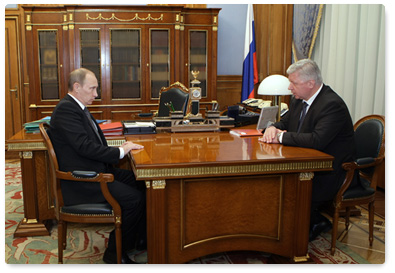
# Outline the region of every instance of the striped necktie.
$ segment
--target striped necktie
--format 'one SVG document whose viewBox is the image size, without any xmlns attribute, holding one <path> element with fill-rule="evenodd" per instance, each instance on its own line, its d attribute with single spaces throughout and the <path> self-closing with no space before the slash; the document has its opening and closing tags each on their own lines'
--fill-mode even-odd
<svg viewBox="0 0 395 273">
<path fill-rule="evenodd" d="M 303 123 L 304 119 L 306 115 L 306 110 L 308 106 L 309 105 L 305 102 L 303 102 L 303 106 L 300 117 L 298 125 L 297 133 L 299 133 L 300 130 Z"/>
<path fill-rule="evenodd" d="M 94 131 L 96 134 L 101 143 L 103 144 L 102 140 L 98 132 L 97 126 L 93 120 L 89 111 L 87 107 L 85 107 L 84 110 L 84 112 L 88 118 L 90 122 L 92 127 L 93 127 Z"/>
</svg>

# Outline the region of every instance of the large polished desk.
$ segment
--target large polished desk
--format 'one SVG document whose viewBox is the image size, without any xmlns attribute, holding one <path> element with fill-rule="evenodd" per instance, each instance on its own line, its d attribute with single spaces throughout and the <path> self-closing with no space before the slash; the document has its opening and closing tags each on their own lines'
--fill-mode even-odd
<svg viewBox="0 0 395 273">
<path fill-rule="evenodd" d="M 315 150 L 272 144 L 259 143 L 257 137 L 240 138 L 224 132 L 185 133 L 165 133 L 149 135 L 130 135 L 123 138 L 109 140 L 110 144 L 116 146 L 126 139 L 144 145 L 144 150 L 134 151 L 130 158 L 131 166 L 137 178 L 146 182 L 147 194 L 148 263 L 183 263 L 198 257 L 217 252 L 237 250 L 254 250 L 268 252 L 291 258 L 295 261 L 305 261 L 308 257 L 308 235 L 312 179 L 314 172 L 331 170 L 333 157 Z M 13 137 L 8 143 L 10 150 L 20 151 L 21 157 L 25 216 L 15 233 L 15 236 L 26 236 L 43 235 L 48 232 L 45 226 L 46 220 L 54 219 L 51 201 L 45 148 L 39 136 L 28 136 L 22 133 Z"/>
</svg>

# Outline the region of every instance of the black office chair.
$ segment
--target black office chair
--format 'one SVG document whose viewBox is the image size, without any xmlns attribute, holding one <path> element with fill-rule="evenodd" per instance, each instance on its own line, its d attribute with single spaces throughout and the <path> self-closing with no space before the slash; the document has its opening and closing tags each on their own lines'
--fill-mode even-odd
<svg viewBox="0 0 395 273">
<path fill-rule="evenodd" d="M 101 173 L 81 171 L 67 172 L 59 171 L 57 157 L 50 138 L 50 127 L 46 122 L 39 125 L 40 132 L 44 140 L 48 152 L 52 178 L 52 193 L 54 201 L 55 215 L 58 222 L 58 263 L 63 263 L 63 251 L 66 247 L 67 222 L 82 223 L 114 223 L 115 227 L 117 263 L 121 263 L 122 259 L 121 222 L 122 224 L 121 209 L 118 203 L 109 192 L 107 184 L 114 181 L 114 175 L 107 173 Z M 60 180 L 69 180 L 71 184 L 74 181 L 81 181 L 95 183 L 99 183 L 103 194 L 108 203 L 82 204 L 77 205 L 65 206 L 61 190 Z"/>
<path fill-rule="evenodd" d="M 188 89 L 183 84 L 179 82 L 175 82 L 168 87 L 162 87 L 160 91 L 160 99 L 158 113 L 158 117 L 164 117 L 169 116 L 169 112 L 170 112 L 169 108 L 166 104 L 171 102 L 173 106 L 175 111 L 183 111 L 184 115 L 187 113 L 189 97 L 189 93 Z"/>
<path fill-rule="evenodd" d="M 184 117 L 190 109 L 189 100 L 189 92 L 188 88 L 181 83 L 177 81 L 168 87 L 162 87 L 160 91 L 159 98 L 159 105 L 158 110 L 155 114 L 149 113 L 140 113 L 138 117 L 145 117 L 145 118 L 154 116 L 157 117 L 168 117 L 170 114 L 170 110 L 167 104 L 171 104 L 175 111 L 183 111 Z"/>
<path fill-rule="evenodd" d="M 385 117 L 377 115 L 369 115 L 359 120 L 354 126 L 357 155 L 357 161 L 344 163 L 342 166 L 347 172 L 345 180 L 334 200 L 333 205 L 335 210 L 333 218 L 332 240 L 331 247 L 331 254 L 334 255 L 337 236 L 339 214 L 339 210 L 346 209 L 346 229 L 348 231 L 350 211 L 351 207 L 359 205 L 368 204 L 369 216 L 369 243 L 372 247 L 373 239 L 374 205 L 377 180 L 384 177 L 381 172 L 384 163 L 385 153 Z M 357 186 L 350 187 L 356 169 L 359 170 L 360 182 Z"/>
</svg>

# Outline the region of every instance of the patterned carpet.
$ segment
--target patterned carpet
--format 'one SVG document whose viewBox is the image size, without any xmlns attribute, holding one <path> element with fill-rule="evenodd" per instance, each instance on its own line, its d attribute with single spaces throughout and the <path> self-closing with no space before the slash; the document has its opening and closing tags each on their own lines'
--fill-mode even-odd
<svg viewBox="0 0 395 273">
<path fill-rule="evenodd" d="M 14 238 L 12 237 L 16 227 L 23 217 L 23 206 L 20 165 L 16 162 L 6 162 L 5 167 L 5 261 L 9 264 L 52 264 L 57 263 L 57 231 L 55 222 L 50 236 Z M 92 264 L 103 263 L 102 258 L 107 242 L 108 235 L 112 228 L 112 225 L 95 225 L 69 224 L 67 239 L 68 237 L 67 247 L 64 253 L 64 264 Z M 354 253 L 345 245 L 338 243 L 335 255 L 331 256 L 329 251 L 330 247 L 330 237 L 326 236 L 320 236 L 309 244 L 309 253 L 310 259 L 309 263 L 322 264 L 359 264 L 368 263 L 365 259 Z M 219 253 L 199 258 L 189 262 L 191 264 L 258 264 L 283 263 L 286 259 L 268 253 L 248 251 L 237 251 L 233 252 Z"/>
</svg>

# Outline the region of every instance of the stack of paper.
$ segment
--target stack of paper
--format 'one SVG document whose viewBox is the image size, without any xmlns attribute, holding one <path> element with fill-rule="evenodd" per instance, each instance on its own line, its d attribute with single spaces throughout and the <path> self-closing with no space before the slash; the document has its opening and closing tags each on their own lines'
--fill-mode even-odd
<svg viewBox="0 0 395 273">
<path fill-rule="evenodd" d="M 49 116 L 47 116 L 43 118 L 42 119 L 30 122 L 23 124 L 23 126 L 26 131 L 26 133 L 35 133 L 39 132 L 39 124 L 45 122 L 49 124 L 50 122 L 51 117 Z"/>
<path fill-rule="evenodd" d="M 123 121 L 124 126 L 125 130 L 125 134 L 149 134 L 156 133 L 156 128 L 155 124 L 151 121 Z"/>
<path fill-rule="evenodd" d="M 111 122 L 109 123 L 103 123 L 99 124 L 99 125 L 105 136 L 118 136 L 123 134 L 123 126 L 121 122 Z"/>
</svg>

